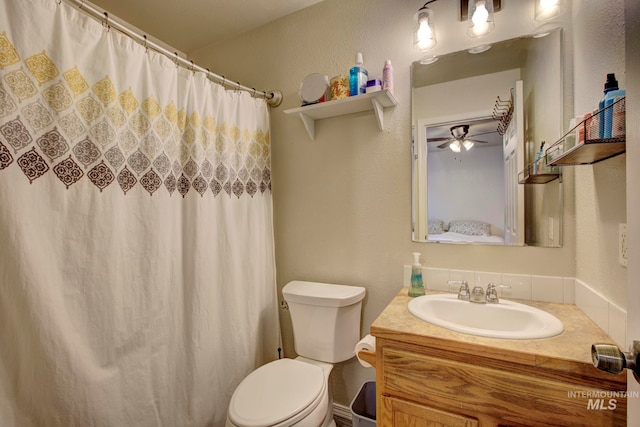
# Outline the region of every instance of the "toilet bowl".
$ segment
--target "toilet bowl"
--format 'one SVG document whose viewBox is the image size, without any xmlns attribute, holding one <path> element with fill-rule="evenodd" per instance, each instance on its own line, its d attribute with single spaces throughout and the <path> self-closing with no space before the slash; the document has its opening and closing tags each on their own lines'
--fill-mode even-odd
<svg viewBox="0 0 640 427">
<path fill-rule="evenodd" d="M 312 282 L 292 281 L 283 288 L 283 295 L 290 309 L 293 328 L 295 349 L 299 356 L 295 359 L 281 359 L 265 364 L 249 374 L 235 389 L 229 405 L 226 423 L 226 427 L 320 427 L 335 426 L 332 411 L 333 405 L 329 379 L 333 364 L 353 358 L 355 345 L 359 339 L 361 303 L 366 290 L 362 287 L 327 284 Z"/>
</svg>

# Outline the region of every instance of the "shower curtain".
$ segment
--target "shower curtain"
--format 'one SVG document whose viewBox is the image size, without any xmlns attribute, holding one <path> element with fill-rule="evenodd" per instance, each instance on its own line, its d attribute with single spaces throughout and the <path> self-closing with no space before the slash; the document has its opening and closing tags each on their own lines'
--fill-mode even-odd
<svg viewBox="0 0 640 427">
<path fill-rule="evenodd" d="M 154 52 L 70 6 L 53 0 L 3 0 L 0 4 L 0 426 L 5 427 L 56 426 L 171 426 L 223 426 L 230 397 L 238 383 L 255 367 L 278 357 L 279 332 L 275 278 L 271 197 L 269 111 L 266 103 L 245 92 L 230 91 Z"/>
</svg>

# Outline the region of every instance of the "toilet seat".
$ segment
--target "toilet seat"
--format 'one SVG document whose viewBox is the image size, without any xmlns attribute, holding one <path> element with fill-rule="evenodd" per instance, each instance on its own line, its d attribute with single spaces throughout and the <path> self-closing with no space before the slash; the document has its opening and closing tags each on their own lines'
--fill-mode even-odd
<svg viewBox="0 0 640 427">
<path fill-rule="evenodd" d="M 236 389 L 230 401 L 228 417 L 233 424 L 248 427 L 257 427 L 287 425 L 293 424 L 304 418 L 316 408 L 326 393 L 327 386 L 322 368 L 318 366 L 292 359 L 281 359 L 262 366 L 247 376 Z"/>
</svg>

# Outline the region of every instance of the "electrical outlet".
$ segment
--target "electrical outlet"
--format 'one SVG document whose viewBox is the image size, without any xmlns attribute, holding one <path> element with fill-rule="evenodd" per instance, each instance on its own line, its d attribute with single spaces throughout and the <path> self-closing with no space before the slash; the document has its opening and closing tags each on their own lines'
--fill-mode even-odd
<svg viewBox="0 0 640 427">
<path fill-rule="evenodd" d="M 619 264 L 624 267 L 627 267 L 627 240 L 626 227 L 626 223 L 620 223 L 619 226 Z"/>
</svg>

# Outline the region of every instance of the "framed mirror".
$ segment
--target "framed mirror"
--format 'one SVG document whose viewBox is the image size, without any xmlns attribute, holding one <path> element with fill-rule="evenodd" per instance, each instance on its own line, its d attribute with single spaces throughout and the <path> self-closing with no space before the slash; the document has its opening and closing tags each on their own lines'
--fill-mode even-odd
<svg viewBox="0 0 640 427">
<path fill-rule="evenodd" d="M 549 146 L 562 134 L 563 117 L 562 30 L 558 28 L 544 37 L 523 37 L 497 43 L 482 53 L 457 52 L 443 56 L 432 64 L 413 62 L 411 71 L 412 91 L 412 240 L 422 242 L 558 247 L 562 245 L 563 194 L 561 173 L 545 184 L 520 183 L 523 172 L 529 169 L 544 148 L 543 141 Z"/>
</svg>

